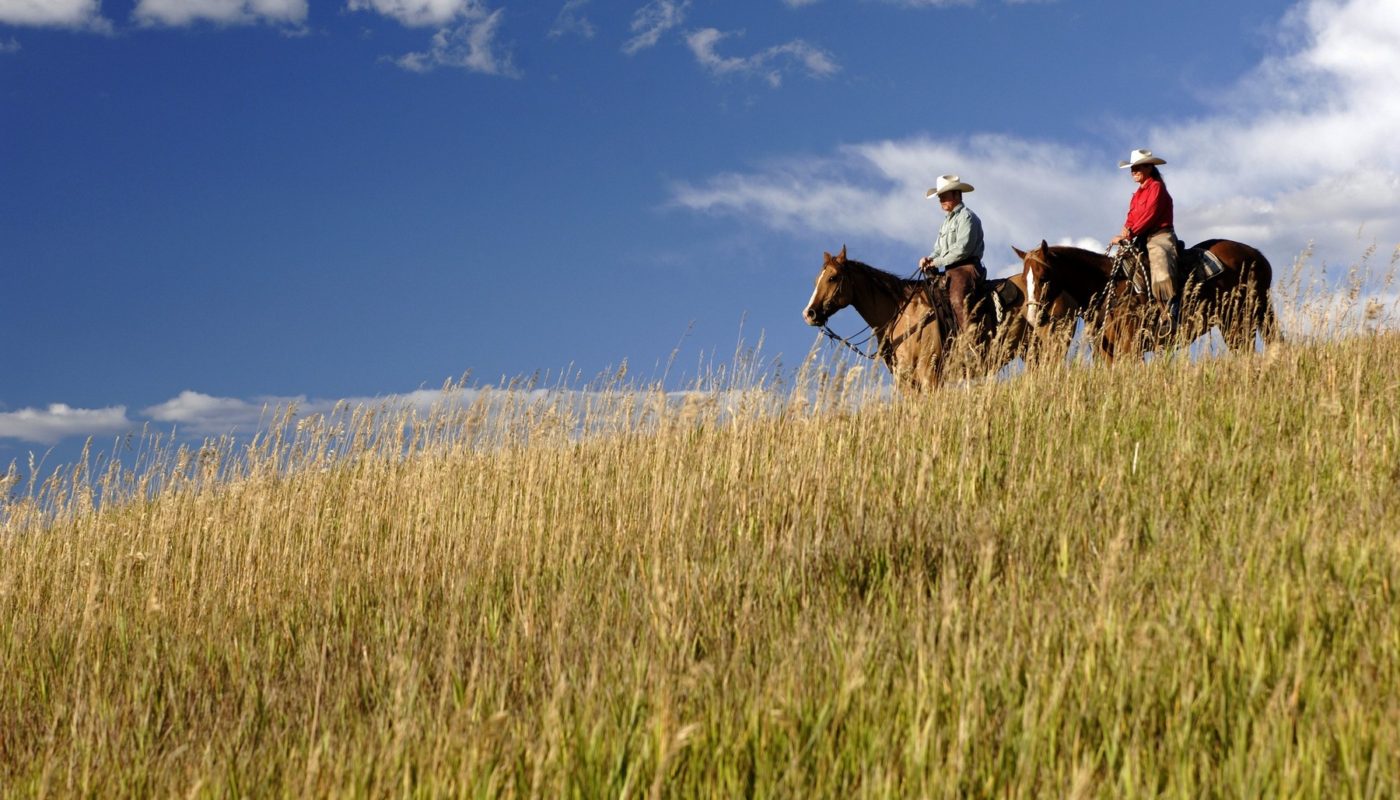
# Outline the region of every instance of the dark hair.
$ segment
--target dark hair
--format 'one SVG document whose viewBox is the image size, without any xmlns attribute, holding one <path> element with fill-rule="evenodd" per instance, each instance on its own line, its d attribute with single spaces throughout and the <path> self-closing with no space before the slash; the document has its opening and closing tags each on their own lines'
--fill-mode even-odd
<svg viewBox="0 0 1400 800">
<path fill-rule="evenodd" d="M 1145 170 L 1150 177 L 1162 183 L 1164 188 L 1166 188 L 1165 181 L 1156 165 L 1142 165 L 1138 168 Z"/>
</svg>

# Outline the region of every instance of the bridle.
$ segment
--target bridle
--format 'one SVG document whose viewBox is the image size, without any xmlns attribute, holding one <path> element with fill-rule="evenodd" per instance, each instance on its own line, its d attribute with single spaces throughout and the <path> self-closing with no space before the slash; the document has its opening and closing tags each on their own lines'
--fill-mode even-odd
<svg viewBox="0 0 1400 800">
<path fill-rule="evenodd" d="M 1047 260 L 1033 250 L 1025 256 L 1026 268 L 1023 272 L 1030 272 L 1029 263 L 1033 257 L 1047 273 L 1050 268 Z M 1051 304 L 1048 302 L 1042 302 L 1038 300 L 1033 292 L 1027 292 L 1025 303 L 1027 310 L 1041 308 Z M 1040 283 L 1042 292 L 1046 297 L 1050 296 L 1048 280 L 1041 279 Z"/>
<path fill-rule="evenodd" d="M 841 344 L 863 358 L 874 361 L 878 359 L 878 354 L 870 354 L 863 349 L 876 335 L 874 328 L 867 323 L 863 328 L 851 337 L 843 337 L 829 327 L 829 316 L 823 323 L 820 329 L 823 334 L 830 339 Z M 891 292 L 899 304 L 891 319 L 898 319 L 914 296 L 915 292 L 909 292 L 901 300 Z M 846 274 L 844 269 L 837 271 L 838 291 L 845 289 Z M 917 276 L 922 274 L 922 270 L 917 270 L 904 280 L 911 281 Z M 851 338 L 865 334 L 858 342 L 852 342 Z M 882 285 L 882 289 L 889 290 Z"/>
</svg>

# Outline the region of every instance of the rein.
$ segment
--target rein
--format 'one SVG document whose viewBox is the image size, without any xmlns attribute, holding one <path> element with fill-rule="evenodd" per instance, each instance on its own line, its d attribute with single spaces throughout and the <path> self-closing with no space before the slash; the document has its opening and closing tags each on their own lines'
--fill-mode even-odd
<svg viewBox="0 0 1400 800">
<path fill-rule="evenodd" d="M 868 325 L 855 335 L 871 331 L 866 337 L 858 342 L 853 342 L 833 331 L 827 324 L 823 324 L 820 330 L 828 338 L 843 345 L 858 355 L 869 360 L 875 360 L 877 357 L 866 352 L 860 348 L 867 344 L 875 336 L 872 328 Z"/>
<path fill-rule="evenodd" d="M 1112 254 L 1113 261 L 1110 276 L 1110 282 L 1120 276 L 1124 280 L 1128 281 L 1131 293 L 1139 295 L 1136 284 L 1140 280 L 1144 288 L 1141 292 L 1146 292 L 1151 284 L 1150 274 L 1146 263 L 1145 252 L 1132 245 L 1119 245 L 1116 253 Z M 1112 245 L 1104 254 L 1108 255 Z M 1112 295 L 1109 299 L 1111 308 Z"/>
<path fill-rule="evenodd" d="M 865 352 L 862 348 L 877 336 L 873 327 L 868 324 L 850 338 L 870 332 L 858 342 L 852 342 L 848 337 L 843 337 L 830 328 L 829 324 L 824 323 L 821 327 L 821 332 L 830 339 L 843 345 L 861 357 L 872 361 L 877 360 L 878 356 Z M 904 297 L 891 317 L 891 321 L 898 319 L 915 295 L 911 291 Z M 916 269 L 905 281 L 911 281 L 923 273 L 921 269 Z M 846 276 L 842 273 L 841 280 L 846 281 Z"/>
</svg>

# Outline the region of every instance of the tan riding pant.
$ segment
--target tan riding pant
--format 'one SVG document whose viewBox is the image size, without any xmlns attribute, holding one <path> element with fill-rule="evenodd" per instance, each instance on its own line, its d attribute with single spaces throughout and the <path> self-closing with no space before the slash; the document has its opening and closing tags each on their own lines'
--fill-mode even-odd
<svg viewBox="0 0 1400 800">
<path fill-rule="evenodd" d="M 1163 230 L 1149 236 L 1146 241 L 1146 246 L 1152 283 L 1152 291 L 1154 298 L 1160 302 L 1165 303 L 1176 297 L 1175 281 L 1177 266 L 1177 245 L 1174 232 L 1170 230 Z"/>
</svg>

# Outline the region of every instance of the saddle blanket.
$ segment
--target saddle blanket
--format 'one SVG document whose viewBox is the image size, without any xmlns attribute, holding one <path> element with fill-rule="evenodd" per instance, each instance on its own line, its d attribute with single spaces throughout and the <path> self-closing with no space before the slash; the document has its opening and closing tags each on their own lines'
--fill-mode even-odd
<svg viewBox="0 0 1400 800">
<path fill-rule="evenodd" d="M 983 284 L 990 287 L 990 292 L 993 302 L 997 323 L 1001 324 L 1005 319 L 1008 309 L 1020 306 L 1024 299 L 1024 295 L 1016 285 L 1009 279 L 999 279 Z"/>
<path fill-rule="evenodd" d="M 1184 266 L 1188 267 L 1187 273 L 1200 282 L 1206 282 L 1220 275 L 1226 269 L 1218 256 L 1208 250 L 1200 249 L 1188 249 L 1183 254 Z"/>
</svg>

